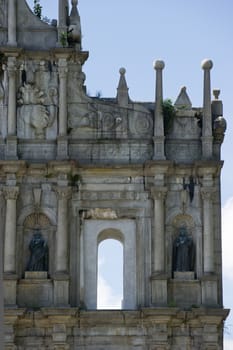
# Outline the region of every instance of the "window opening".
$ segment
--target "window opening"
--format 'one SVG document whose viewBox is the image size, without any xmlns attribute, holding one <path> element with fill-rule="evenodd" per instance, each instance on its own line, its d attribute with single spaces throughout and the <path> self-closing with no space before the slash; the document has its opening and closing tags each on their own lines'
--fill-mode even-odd
<svg viewBox="0 0 233 350">
<path fill-rule="evenodd" d="M 98 265 L 97 288 L 97 309 L 121 309 L 123 300 L 123 247 L 122 243 L 115 239 L 105 239 L 99 243 L 98 248 Z"/>
</svg>

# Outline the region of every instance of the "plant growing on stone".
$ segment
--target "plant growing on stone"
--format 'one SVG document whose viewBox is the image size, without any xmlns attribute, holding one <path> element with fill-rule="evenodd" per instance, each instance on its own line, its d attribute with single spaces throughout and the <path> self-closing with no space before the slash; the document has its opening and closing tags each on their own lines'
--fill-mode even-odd
<svg viewBox="0 0 233 350">
<path fill-rule="evenodd" d="M 170 130 L 173 124 L 174 119 L 176 115 L 176 110 L 171 100 L 172 99 L 166 99 L 162 101 L 162 109 L 164 120 L 164 131 L 166 135 Z"/>
<path fill-rule="evenodd" d="M 62 47 L 66 47 L 67 45 L 68 33 L 64 31 L 60 33 L 60 42 L 62 46 Z"/>
<path fill-rule="evenodd" d="M 34 0 L 34 5 L 33 10 L 35 15 L 41 19 L 42 15 L 42 6 L 40 4 L 40 0 Z"/>
</svg>

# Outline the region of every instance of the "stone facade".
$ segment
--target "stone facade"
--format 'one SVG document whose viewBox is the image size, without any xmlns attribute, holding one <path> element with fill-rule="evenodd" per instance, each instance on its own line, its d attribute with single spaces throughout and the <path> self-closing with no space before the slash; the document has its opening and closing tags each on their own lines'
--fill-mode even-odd
<svg viewBox="0 0 233 350">
<path fill-rule="evenodd" d="M 116 98 L 95 98 L 87 95 L 82 67 L 88 57 L 88 52 L 82 51 L 80 19 L 76 1 L 59 0 L 59 23 L 46 24 L 32 13 L 24 0 L 2 0 L 0 4 L 1 81 L 0 86 L 0 178 L 1 194 L 0 199 L 1 233 L 4 238 L 3 263 L 5 318 L 5 349 L 157 350 L 200 349 L 222 350 L 223 323 L 228 313 L 222 306 L 221 227 L 220 178 L 222 163 L 220 153 L 226 127 L 218 90 L 214 91 L 214 98 L 211 102 L 210 71 L 213 65 L 210 60 L 203 61 L 204 81 L 204 99 L 202 107 L 194 109 L 184 86 L 180 92 L 170 114 L 163 101 L 163 61 L 156 61 L 154 65 L 156 73 L 156 97 L 154 103 L 134 103 L 129 97 L 124 68 L 120 68 L 120 76 Z M 99 243 L 109 238 L 119 240 L 124 246 L 124 295 L 121 310 L 97 310 L 97 250 Z M 34 235 L 38 230 L 46 243 L 49 259 L 44 271 L 29 268 L 30 248 Z M 183 230 L 183 238 L 178 233 Z"/>
</svg>

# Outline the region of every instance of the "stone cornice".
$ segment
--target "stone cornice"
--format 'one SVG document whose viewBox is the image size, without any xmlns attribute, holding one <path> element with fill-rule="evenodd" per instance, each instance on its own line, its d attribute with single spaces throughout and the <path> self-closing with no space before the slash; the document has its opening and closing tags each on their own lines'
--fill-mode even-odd
<svg viewBox="0 0 233 350">
<path fill-rule="evenodd" d="M 158 174 L 162 174 L 166 175 L 171 167 L 173 166 L 173 161 L 161 160 L 155 161 L 157 160 L 151 160 L 153 161 L 149 161 L 145 162 L 145 166 L 144 171 L 145 176 L 154 176 Z"/>
</svg>

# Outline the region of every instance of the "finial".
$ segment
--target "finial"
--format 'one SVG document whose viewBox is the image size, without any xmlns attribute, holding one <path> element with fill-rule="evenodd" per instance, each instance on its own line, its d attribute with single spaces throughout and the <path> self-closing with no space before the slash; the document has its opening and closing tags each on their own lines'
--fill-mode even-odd
<svg viewBox="0 0 233 350">
<path fill-rule="evenodd" d="M 122 67 L 122 68 L 119 69 L 120 77 L 120 78 L 117 90 L 117 98 L 119 105 L 123 106 L 127 106 L 129 102 L 128 88 L 125 76 L 126 70 L 126 69 Z"/>
<path fill-rule="evenodd" d="M 157 60 L 153 62 L 153 66 L 155 70 L 161 69 L 160 70 L 164 69 L 165 65 L 164 61 L 162 60 Z"/>
<path fill-rule="evenodd" d="M 203 70 L 208 70 L 212 69 L 213 65 L 213 64 L 212 60 L 208 59 L 204 59 L 201 64 Z"/>
<path fill-rule="evenodd" d="M 126 69 L 122 67 L 122 68 L 119 69 L 119 73 L 122 75 L 125 75 L 126 71 Z"/>
<path fill-rule="evenodd" d="M 215 100 L 218 100 L 219 98 L 220 93 L 220 89 L 213 89 L 213 93 Z"/>
</svg>

